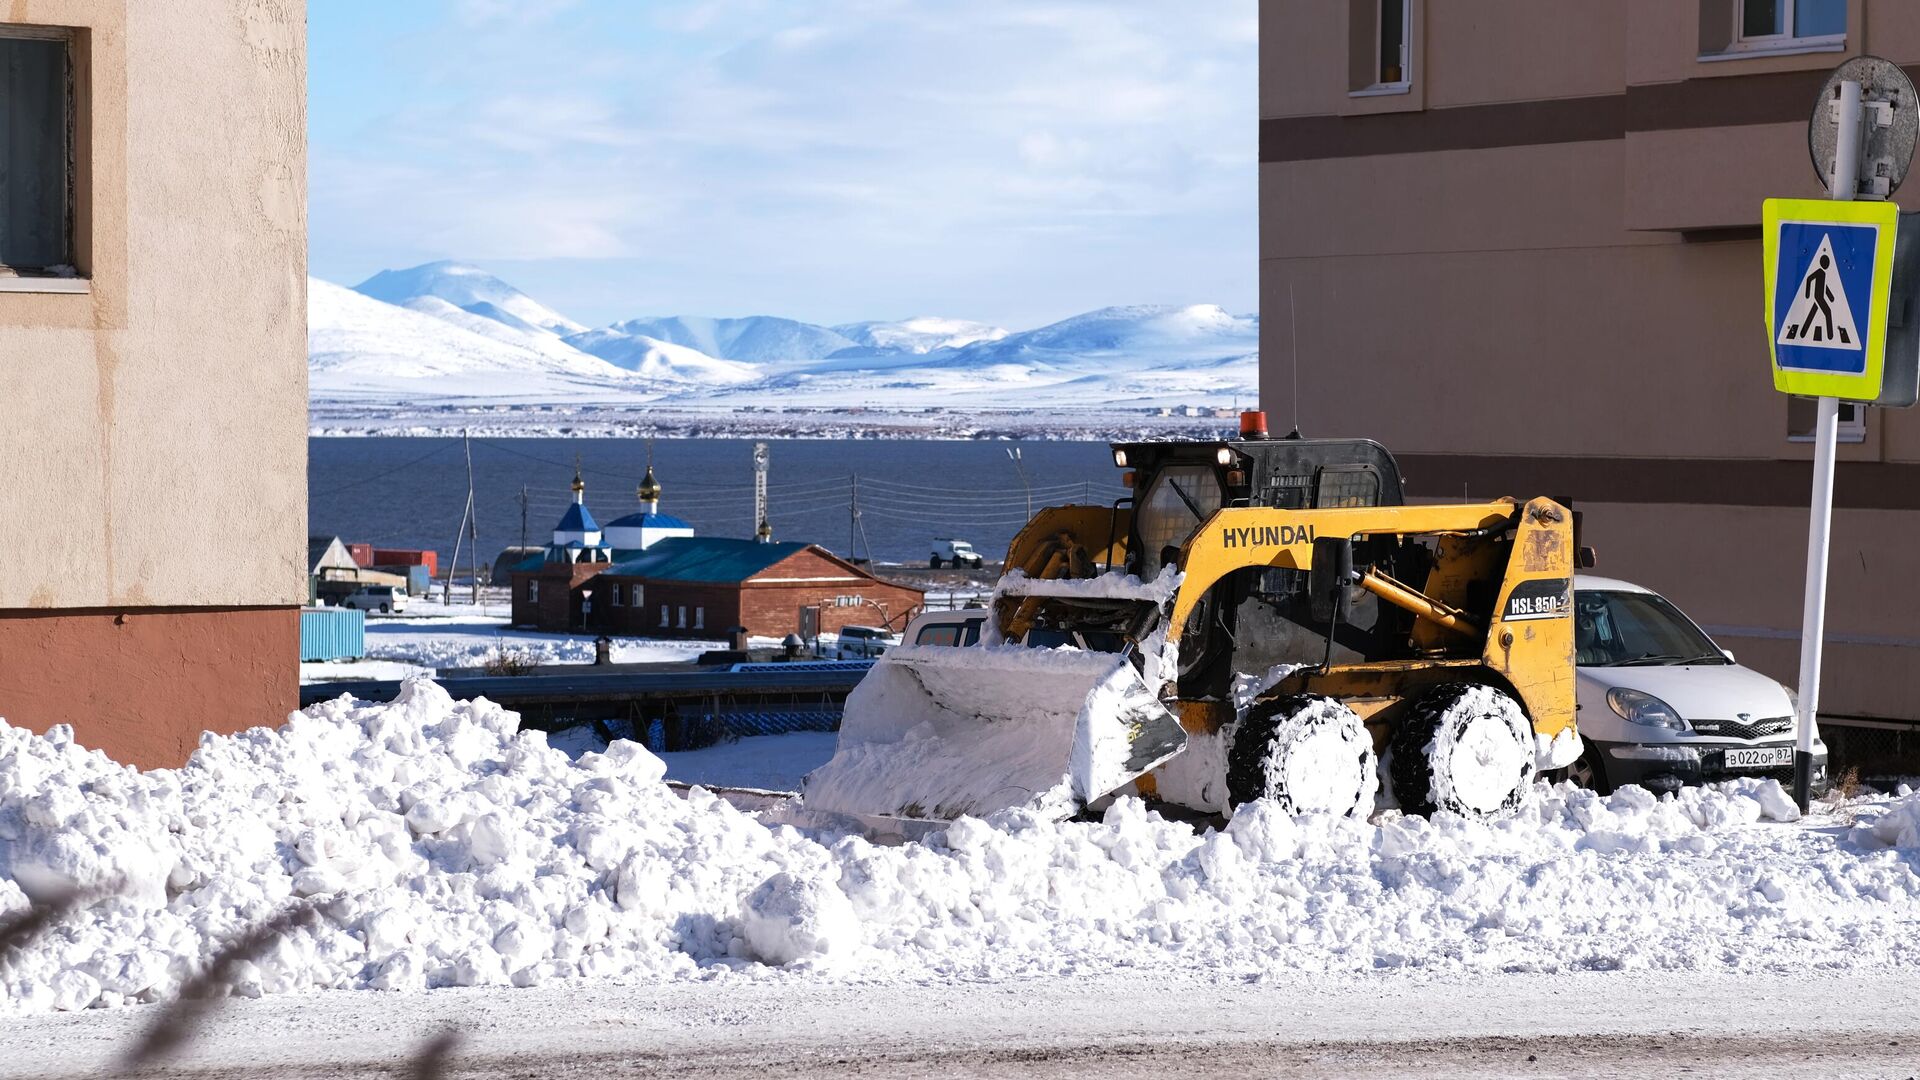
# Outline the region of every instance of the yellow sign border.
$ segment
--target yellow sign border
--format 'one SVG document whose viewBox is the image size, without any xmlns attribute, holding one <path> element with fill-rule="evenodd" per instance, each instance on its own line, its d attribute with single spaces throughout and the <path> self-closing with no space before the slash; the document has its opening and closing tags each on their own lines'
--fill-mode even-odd
<svg viewBox="0 0 1920 1080">
<path fill-rule="evenodd" d="M 1810 397 L 1832 397 L 1853 401 L 1871 402 L 1880 397 L 1884 375 L 1886 336 L 1899 206 L 1891 201 L 1849 201 L 1769 198 L 1763 204 L 1764 323 L 1776 390 L 1789 394 Z M 1867 316 L 1865 371 L 1859 375 L 1782 369 L 1778 359 L 1774 311 L 1780 227 L 1788 223 L 1871 225 L 1878 229 Z"/>
</svg>

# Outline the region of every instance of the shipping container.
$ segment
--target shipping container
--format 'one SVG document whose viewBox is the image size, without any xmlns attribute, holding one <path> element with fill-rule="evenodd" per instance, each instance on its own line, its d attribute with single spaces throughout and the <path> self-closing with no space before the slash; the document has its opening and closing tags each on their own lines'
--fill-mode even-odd
<svg viewBox="0 0 1920 1080">
<path fill-rule="evenodd" d="M 365 614 L 362 610 L 342 608 L 303 608 L 300 619 L 300 657 L 303 662 L 357 659 L 365 656 Z"/>
<path fill-rule="evenodd" d="M 396 549 L 374 549 L 372 554 L 374 565 L 422 565 L 426 567 L 429 577 L 438 577 L 437 551 L 431 550 Z"/>
<path fill-rule="evenodd" d="M 372 567 L 374 560 L 374 549 L 368 543 L 350 543 L 345 545 L 356 566 L 363 568 Z"/>
</svg>

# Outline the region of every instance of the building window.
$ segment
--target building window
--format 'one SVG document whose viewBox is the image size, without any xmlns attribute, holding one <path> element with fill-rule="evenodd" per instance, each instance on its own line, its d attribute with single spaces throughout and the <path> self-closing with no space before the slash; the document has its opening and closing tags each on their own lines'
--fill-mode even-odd
<svg viewBox="0 0 1920 1080">
<path fill-rule="evenodd" d="M 1788 438 L 1790 442 L 1804 443 L 1813 441 L 1816 435 L 1817 419 L 1817 401 L 1808 398 L 1790 397 L 1788 401 Z M 1840 402 L 1837 425 L 1837 440 L 1841 443 L 1863 443 L 1866 438 L 1866 420 L 1867 406 L 1850 402 Z"/>
<path fill-rule="evenodd" d="M 704 629 L 704 607 L 695 607 L 693 629 Z"/>
<path fill-rule="evenodd" d="M 1742 55 L 1839 50 L 1845 48 L 1848 0 L 1700 0 L 1700 54 L 1707 59 Z"/>
<path fill-rule="evenodd" d="M 683 629 L 687 628 L 687 607 L 683 605 L 678 607 L 678 617 L 677 628 Z"/>
<path fill-rule="evenodd" d="M 659 625 L 662 629 L 670 627 L 669 606 L 664 604 L 660 606 L 660 618 Z"/>
<path fill-rule="evenodd" d="M 539 600 L 539 581 L 536 579 L 530 579 L 527 584 L 527 600 L 531 603 L 537 603 Z"/>
<path fill-rule="evenodd" d="M 616 607 L 623 606 L 623 586 L 617 582 L 611 585 L 610 601 L 611 605 Z"/>
<path fill-rule="evenodd" d="M 72 33 L 68 30 L 18 26 L 0 26 L 0 164 L 0 260 L 0 278 L 39 277 L 76 278 L 73 249 L 74 143 Z"/>
<path fill-rule="evenodd" d="M 1406 93 L 1411 87 L 1411 11 L 1413 0 L 1349 0 L 1350 54 L 1350 92 L 1355 95 Z"/>
</svg>

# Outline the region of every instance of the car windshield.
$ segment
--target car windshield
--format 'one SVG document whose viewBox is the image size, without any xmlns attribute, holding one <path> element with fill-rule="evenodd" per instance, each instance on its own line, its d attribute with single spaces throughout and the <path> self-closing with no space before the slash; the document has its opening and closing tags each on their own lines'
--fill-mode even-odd
<svg viewBox="0 0 1920 1080">
<path fill-rule="evenodd" d="M 1575 604 L 1577 665 L 1584 666 L 1636 666 L 1696 664 L 1724 664 L 1729 662 L 1713 641 L 1665 598 L 1651 593 L 1608 591 L 1577 591 Z"/>
</svg>

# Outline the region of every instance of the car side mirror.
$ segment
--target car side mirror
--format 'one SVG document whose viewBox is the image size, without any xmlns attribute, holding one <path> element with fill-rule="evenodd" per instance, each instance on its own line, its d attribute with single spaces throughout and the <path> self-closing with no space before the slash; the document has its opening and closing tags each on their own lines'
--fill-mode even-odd
<svg viewBox="0 0 1920 1080">
<path fill-rule="evenodd" d="M 1349 588 L 1353 575 L 1353 547 L 1351 537 L 1317 538 L 1313 541 L 1313 553 L 1308 582 L 1310 615 L 1316 623 L 1325 624 L 1346 616 Z"/>
<path fill-rule="evenodd" d="M 1734 654 L 1731 650 L 1721 647 L 1720 652 L 1730 664 L 1737 662 Z"/>
</svg>

